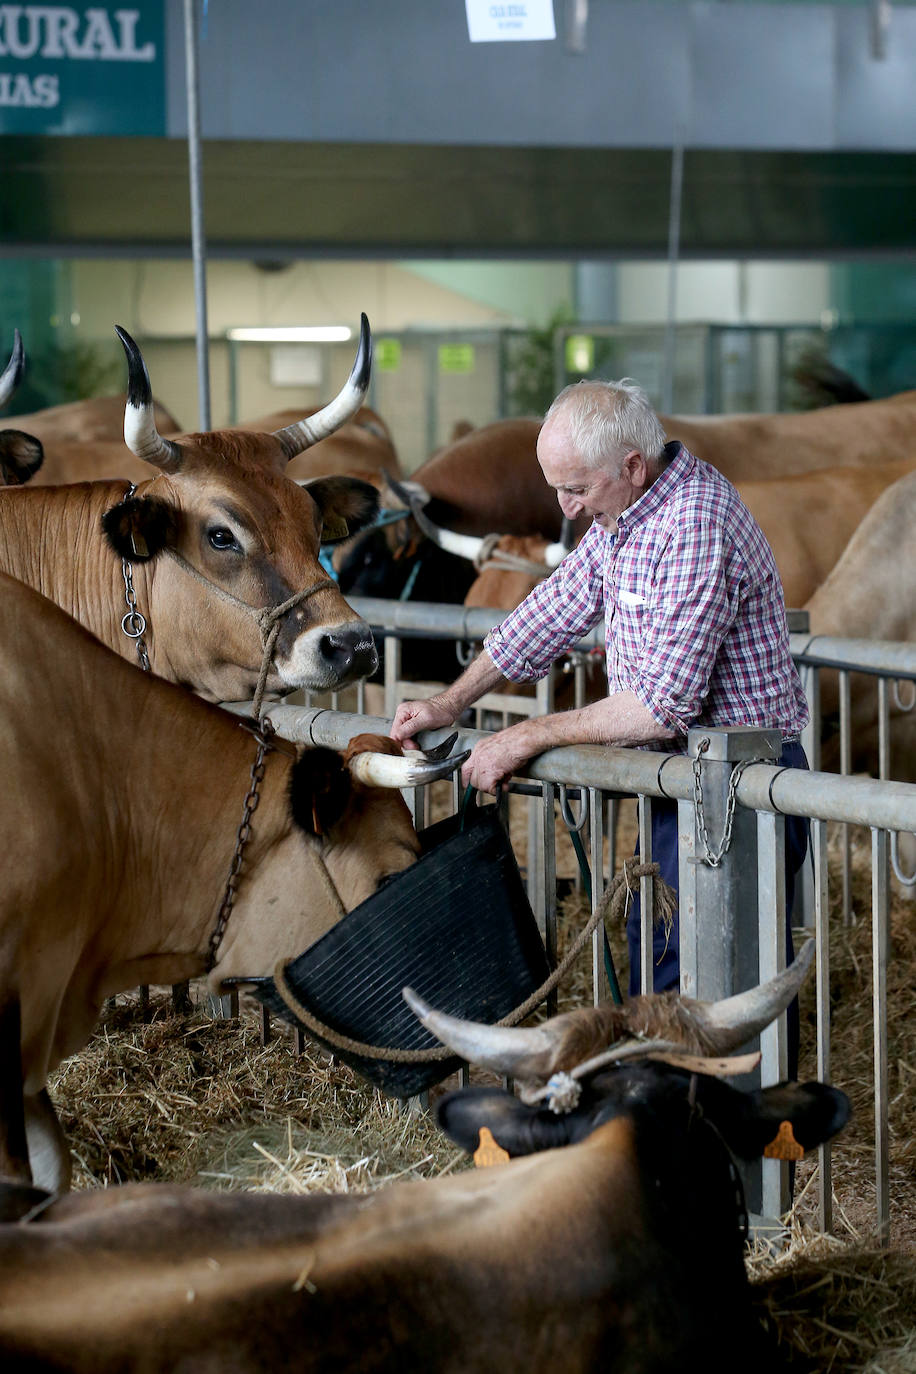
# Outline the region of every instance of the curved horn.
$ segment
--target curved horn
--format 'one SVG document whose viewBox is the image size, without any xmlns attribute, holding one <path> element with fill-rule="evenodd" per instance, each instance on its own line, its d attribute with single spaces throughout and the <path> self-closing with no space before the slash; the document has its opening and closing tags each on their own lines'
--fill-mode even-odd
<svg viewBox="0 0 916 1374">
<path fill-rule="evenodd" d="M 396 788 L 414 787 L 451 776 L 455 771 L 471 754 L 467 751 L 440 761 L 426 759 L 422 754 L 412 753 L 402 757 L 371 751 L 356 754 L 350 761 L 348 767 L 352 776 L 362 782 L 379 787 Z"/>
<path fill-rule="evenodd" d="M 445 1045 L 469 1062 L 497 1073 L 525 1079 L 550 1077 L 559 1039 L 550 1022 L 534 1027 L 503 1027 L 465 1020 L 434 1010 L 412 988 L 404 987 L 401 994 L 423 1025 Z"/>
<path fill-rule="evenodd" d="M 426 1028 L 454 1052 L 478 1066 L 523 1080 L 548 1080 L 558 1062 L 569 1021 L 568 1013 L 532 1028 L 511 1028 L 466 1021 L 434 1010 L 410 989 L 405 988 L 402 995 Z M 705 1003 L 686 998 L 676 1000 L 683 1020 L 687 1020 L 710 1051 L 723 1056 L 746 1042 L 776 1018 L 796 996 L 812 964 L 816 942 L 809 940 L 791 966 L 764 985 L 715 1003 Z M 610 1057 L 620 1057 L 616 1049 Z"/>
<path fill-rule="evenodd" d="M 336 398 L 312 415 L 294 424 L 273 432 L 289 460 L 329 435 L 352 418 L 363 403 L 368 392 L 371 366 L 371 337 L 367 316 L 362 312 L 358 351 L 349 378 Z"/>
<path fill-rule="evenodd" d="M 124 348 L 128 365 L 128 384 L 124 426 L 125 443 L 136 456 L 167 473 L 178 472 L 182 466 L 183 454 L 180 445 L 162 438 L 158 433 L 155 421 L 152 394 L 148 372 L 139 348 L 130 335 L 120 326 L 114 328 Z"/>
<path fill-rule="evenodd" d="M 0 406 L 5 405 L 12 396 L 21 381 L 24 370 L 25 358 L 23 344 L 19 330 L 14 328 L 14 339 L 12 351 L 9 362 L 0 376 Z"/>
<path fill-rule="evenodd" d="M 813 963 L 816 943 L 813 938 L 808 940 L 791 965 L 766 983 L 714 1003 L 708 1003 L 682 997 L 680 1005 L 687 1018 L 703 1038 L 716 1053 L 725 1054 L 739 1047 L 758 1034 L 782 1012 L 797 995 Z"/>
<path fill-rule="evenodd" d="M 394 493 L 410 511 L 423 534 L 443 550 L 474 562 L 480 553 L 485 542 L 483 538 L 463 535 L 437 526 L 425 513 L 424 507 L 430 496 L 416 484 L 400 482 L 385 471 L 386 482 Z"/>
</svg>

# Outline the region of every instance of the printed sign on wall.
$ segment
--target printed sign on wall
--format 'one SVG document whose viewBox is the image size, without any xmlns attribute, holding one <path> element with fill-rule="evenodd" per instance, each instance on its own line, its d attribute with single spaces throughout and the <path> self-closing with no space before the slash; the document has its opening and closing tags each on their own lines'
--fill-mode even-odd
<svg viewBox="0 0 916 1374">
<path fill-rule="evenodd" d="M 470 42 L 552 40 L 556 37 L 552 0 L 465 0 Z"/>
<path fill-rule="evenodd" d="M 0 4 L 0 134 L 135 135 L 164 135 L 165 127 L 164 0 L 144 0 L 130 9 L 120 4 L 84 5 Z"/>
</svg>

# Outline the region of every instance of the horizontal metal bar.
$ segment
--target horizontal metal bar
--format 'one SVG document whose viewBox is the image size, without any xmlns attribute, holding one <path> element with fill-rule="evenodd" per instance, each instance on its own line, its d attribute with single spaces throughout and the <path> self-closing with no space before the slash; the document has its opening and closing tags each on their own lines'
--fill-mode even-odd
<svg viewBox="0 0 916 1374">
<path fill-rule="evenodd" d="M 746 808 L 916 833 L 916 785 L 796 769 L 761 763 L 747 765 L 736 787 L 736 800 Z M 550 749 L 530 761 L 518 774 L 537 781 L 578 785 L 602 790 L 687 800 L 693 797 L 693 761 L 685 755 L 596 745 Z M 366 731 L 388 734 L 391 719 L 277 704 L 268 710 L 278 732 L 290 740 L 343 749 L 353 735 Z M 491 732 L 460 729 L 456 750 L 468 749 Z M 439 743 L 450 730 L 425 731 L 420 739 L 427 745 Z M 228 708 L 243 714 L 250 713 L 250 703 L 231 703 Z"/>
<path fill-rule="evenodd" d="M 479 642 L 510 613 L 503 609 L 354 597 L 348 599 L 351 607 L 381 634 L 401 634 L 404 638 L 422 636 L 461 639 Z M 838 668 L 916 678 L 916 645 L 904 642 L 850 639 L 793 632 L 789 638 L 793 658 L 806 665 Z M 605 647 L 604 625 L 599 625 L 572 647 L 584 652 Z M 790 625 L 798 622 L 794 613 L 790 613 Z"/>
<path fill-rule="evenodd" d="M 897 677 L 916 677 L 916 643 L 878 640 L 857 640 L 826 636 L 793 634 L 789 636 L 791 653 L 796 662 L 809 666 L 828 667 L 875 673 L 884 673 Z"/>
</svg>

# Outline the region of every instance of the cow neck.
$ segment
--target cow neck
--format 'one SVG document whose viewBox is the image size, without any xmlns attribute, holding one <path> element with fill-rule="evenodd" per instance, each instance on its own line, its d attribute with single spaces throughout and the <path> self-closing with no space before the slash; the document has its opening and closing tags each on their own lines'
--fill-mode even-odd
<svg viewBox="0 0 916 1374">
<path fill-rule="evenodd" d="M 113 559 L 99 553 L 99 534 L 103 512 L 123 493 L 123 485 L 115 482 L 92 482 L 65 486 L 0 490 L 0 569 L 30 586 L 61 607 L 115 651 L 123 655 L 127 645 L 112 619 L 112 577 L 117 565 Z"/>
</svg>

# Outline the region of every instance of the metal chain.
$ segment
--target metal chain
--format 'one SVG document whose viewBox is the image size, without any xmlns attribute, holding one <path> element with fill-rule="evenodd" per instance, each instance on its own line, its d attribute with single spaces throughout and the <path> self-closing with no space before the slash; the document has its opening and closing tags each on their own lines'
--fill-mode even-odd
<svg viewBox="0 0 916 1374">
<path fill-rule="evenodd" d="M 147 672 L 151 671 L 147 647 L 143 637 L 147 627 L 146 619 L 138 609 L 132 574 L 132 564 L 122 556 L 122 572 L 125 588 L 125 599 L 128 609 L 121 621 L 121 630 L 128 637 L 134 640 L 140 665 L 143 671 Z M 131 484 L 123 499 L 128 500 L 136 489 L 136 484 Z"/>
<path fill-rule="evenodd" d="M 136 595 L 132 578 L 132 565 L 126 558 L 122 558 L 122 571 L 125 587 L 125 598 L 128 610 L 121 620 L 121 629 L 126 636 L 134 640 L 140 665 L 144 672 L 151 672 L 147 647 L 143 637 L 147 627 L 146 619 L 138 609 Z"/>
<path fill-rule="evenodd" d="M 718 867 L 730 847 L 735 811 L 737 787 L 744 770 L 752 763 L 766 761 L 761 759 L 745 759 L 738 762 L 730 775 L 726 803 L 726 812 L 721 843 L 715 854 L 711 850 L 703 803 L 701 772 L 701 759 L 710 746 L 710 740 L 705 737 L 698 743 L 698 751 L 693 763 L 694 787 L 693 791 L 696 811 L 697 825 L 704 851 L 701 861 L 710 867 Z"/>
<path fill-rule="evenodd" d="M 251 835 L 251 818 L 258 805 L 260 797 L 259 789 L 266 770 L 265 757 L 274 748 L 273 737 L 275 730 L 273 724 L 268 717 L 264 717 L 252 731 L 258 744 L 256 758 L 250 773 L 251 783 L 244 800 L 243 816 L 238 830 L 236 846 L 227 881 L 225 893 L 217 917 L 216 925 L 209 938 L 208 947 L 207 973 L 215 966 L 217 952 L 232 912 L 240 877 L 245 849 Z M 250 722 L 246 722 L 246 727 L 251 728 Z"/>
</svg>

